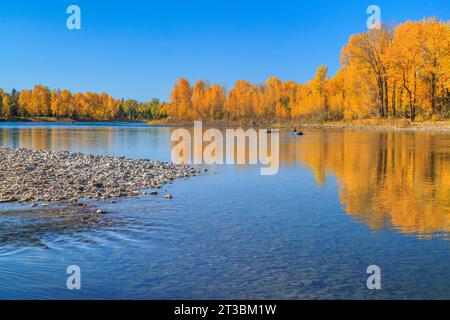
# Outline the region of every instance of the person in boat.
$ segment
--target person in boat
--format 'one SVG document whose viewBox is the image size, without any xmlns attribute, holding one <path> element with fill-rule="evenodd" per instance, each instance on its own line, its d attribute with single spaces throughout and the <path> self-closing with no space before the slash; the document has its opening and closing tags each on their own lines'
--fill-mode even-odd
<svg viewBox="0 0 450 320">
<path fill-rule="evenodd" d="M 290 133 L 293 135 L 297 135 L 299 136 L 303 135 L 303 132 L 298 130 L 297 129 L 297 128 L 294 128 L 294 131 Z"/>
</svg>

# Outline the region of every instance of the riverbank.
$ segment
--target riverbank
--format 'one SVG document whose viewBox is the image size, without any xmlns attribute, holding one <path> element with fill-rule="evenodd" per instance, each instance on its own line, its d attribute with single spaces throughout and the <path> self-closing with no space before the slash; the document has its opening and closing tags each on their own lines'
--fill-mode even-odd
<svg viewBox="0 0 450 320">
<path fill-rule="evenodd" d="M 0 202 L 61 202 L 65 201 L 78 206 L 83 199 L 103 200 L 120 197 L 141 195 L 143 189 L 158 189 L 163 185 L 180 178 L 187 178 L 201 173 L 192 167 L 149 160 L 136 160 L 119 157 L 102 156 L 78 153 L 46 151 L 25 149 L 15 149 L 0 147 Z M 158 194 L 154 190 L 153 195 Z"/>
<path fill-rule="evenodd" d="M 6 118 L 0 117 L 0 123 L 5 122 L 9 122 L 18 123 L 22 122 L 27 123 L 98 123 L 109 122 L 113 123 L 126 122 L 145 123 L 148 121 L 142 120 L 129 120 L 125 119 L 109 120 L 105 120 L 83 119 L 59 118 L 53 117 L 32 117 Z"/>
<path fill-rule="evenodd" d="M 409 120 L 401 119 L 366 119 L 364 120 L 341 121 L 329 122 L 305 122 L 292 120 L 283 122 L 277 121 L 273 122 L 241 121 L 203 121 L 203 127 L 215 127 L 219 128 L 240 127 L 248 128 L 252 127 L 257 128 L 295 128 L 332 129 L 365 130 L 407 131 L 423 131 L 450 132 L 450 120 L 442 121 L 429 121 L 413 122 Z M 167 120 L 149 121 L 148 124 L 152 126 L 169 126 L 173 127 L 184 126 L 188 127 L 193 126 L 194 121 L 185 121 L 175 122 Z"/>
<path fill-rule="evenodd" d="M 277 129 L 286 128 L 292 129 L 292 128 L 335 129 L 360 130 L 408 131 L 450 132 L 450 120 L 440 121 L 419 121 L 413 122 L 406 119 L 366 119 L 362 120 L 341 121 L 319 122 L 297 121 L 290 120 L 282 121 L 258 121 L 254 120 L 244 121 L 229 121 L 221 120 L 217 121 L 203 120 L 203 127 L 228 128 L 234 128 L 238 127 L 249 128 L 273 128 Z M 0 118 L 0 125 L 2 122 L 31 123 L 111 123 L 132 122 L 153 126 L 184 127 L 192 127 L 195 122 L 191 120 L 187 121 L 173 121 L 169 119 L 146 121 L 129 121 L 125 120 L 109 121 L 83 120 L 76 120 L 65 118 L 39 117 L 37 118 L 26 118 L 6 119 Z"/>
<path fill-rule="evenodd" d="M 314 123 L 308 124 L 299 124 L 298 127 L 322 129 L 336 129 L 359 130 L 396 131 L 418 131 L 441 132 L 450 132 L 450 121 L 438 121 L 434 122 L 432 121 L 420 122 L 380 120 L 360 120 L 362 121 L 340 122 L 330 122 L 315 124 Z"/>
<path fill-rule="evenodd" d="M 40 123 L 40 122 L 47 123 L 59 122 L 62 123 L 71 123 L 78 122 L 78 120 L 76 120 L 68 118 L 45 117 L 26 117 L 10 118 L 6 118 L 0 117 L 0 123 L 5 122 L 13 122 Z M 86 122 L 90 122 L 92 121 L 88 121 Z"/>
</svg>

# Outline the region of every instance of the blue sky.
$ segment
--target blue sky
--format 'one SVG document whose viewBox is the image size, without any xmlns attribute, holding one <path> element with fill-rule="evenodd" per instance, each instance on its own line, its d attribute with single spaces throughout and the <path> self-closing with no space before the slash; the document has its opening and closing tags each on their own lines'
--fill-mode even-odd
<svg viewBox="0 0 450 320">
<path fill-rule="evenodd" d="M 309 0 L 284 1 L 222 0 L 161 1 L 146 0 L 110 1 L 100 0 L 8 1 L 2 0 L 0 14 L 0 86 L 6 90 L 30 88 L 35 84 L 43 84 L 53 88 L 67 88 L 73 91 L 107 92 L 118 98 L 122 97 L 149 100 L 154 97 L 167 99 L 174 82 L 182 75 L 192 82 L 201 78 L 232 87 L 235 80 L 244 79 L 257 83 L 264 82 L 267 77 L 274 75 L 284 81 L 289 80 L 304 82 L 311 78 L 319 64 L 329 65 L 331 76 L 338 68 L 341 49 L 351 34 L 366 30 L 367 7 L 374 3 L 382 9 L 382 21 L 393 26 L 408 19 L 416 20 L 434 15 L 444 20 L 450 20 L 450 0 L 421 0 L 374 1 L 354 0 L 347 1 Z M 66 8 L 73 3 L 79 5 L 82 12 L 82 29 L 71 31 L 66 28 Z"/>
</svg>

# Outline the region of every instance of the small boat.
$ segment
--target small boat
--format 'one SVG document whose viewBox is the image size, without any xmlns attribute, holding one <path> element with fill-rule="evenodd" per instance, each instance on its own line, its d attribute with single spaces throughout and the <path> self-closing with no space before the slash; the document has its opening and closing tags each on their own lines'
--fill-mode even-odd
<svg viewBox="0 0 450 320">
<path fill-rule="evenodd" d="M 303 132 L 299 131 L 293 131 L 295 132 L 290 132 L 290 135 L 295 136 L 303 136 L 304 134 Z"/>
</svg>

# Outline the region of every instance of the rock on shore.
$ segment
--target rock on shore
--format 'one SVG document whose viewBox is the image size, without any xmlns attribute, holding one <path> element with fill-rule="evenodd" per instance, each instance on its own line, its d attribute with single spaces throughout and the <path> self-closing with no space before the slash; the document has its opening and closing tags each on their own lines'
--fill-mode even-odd
<svg viewBox="0 0 450 320">
<path fill-rule="evenodd" d="M 27 201 L 42 201 L 46 202 L 67 201 L 76 204 L 79 199 L 89 199 L 102 200 L 125 196 L 135 196 L 141 194 L 139 190 L 157 188 L 178 178 L 187 178 L 201 173 L 192 167 L 148 160 L 135 160 L 122 157 L 99 156 L 95 155 L 78 153 L 46 151 L 40 151 L 25 149 L 15 149 L 0 147 L 0 202 Z"/>
</svg>

